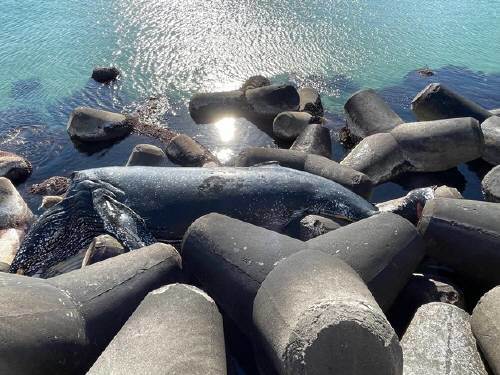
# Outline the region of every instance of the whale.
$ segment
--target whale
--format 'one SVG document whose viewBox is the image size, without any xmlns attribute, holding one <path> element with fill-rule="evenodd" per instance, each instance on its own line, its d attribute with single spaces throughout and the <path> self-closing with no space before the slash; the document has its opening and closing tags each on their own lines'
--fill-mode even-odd
<svg viewBox="0 0 500 375">
<path fill-rule="evenodd" d="M 330 218 L 354 222 L 378 213 L 377 208 L 363 198 L 339 184 L 325 178 L 300 171 L 278 166 L 202 168 L 133 167 L 109 167 L 85 170 L 72 173 L 70 186 L 63 200 L 46 211 L 31 227 L 10 267 L 10 272 L 33 275 L 84 250 L 97 235 L 110 234 L 122 243 L 127 250 L 133 250 L 159 241 L 170 243 L 179 242 L 190 224 L 200 217 L 213 212 L 221 214 L 272 230 L 281 231 L 290 223 L 310 214 L 316 214 Z"/>
</svg>

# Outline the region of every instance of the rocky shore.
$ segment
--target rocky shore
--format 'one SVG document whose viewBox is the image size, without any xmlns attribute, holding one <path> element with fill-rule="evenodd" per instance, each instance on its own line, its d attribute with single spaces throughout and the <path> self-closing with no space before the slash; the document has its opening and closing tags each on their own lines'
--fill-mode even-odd
<svg viewBox="0 0 500 375">
<path fill-rule="evenodd" d="M 272 83 L 264 76 L 253 76 L 234 91 L 195 94 L 188 105 L 193 122 L 207 127 L 227 116 L 245 118 L 274 138 L 277 148 L 248 147 L 227 163 L 222 163 L 207 147 L 189 136 L 144 120 L 144 114 L 154 109 L 155 101 L 129 115 L 85 107 L 76 107 L 67 122 L 68 136 L 77 144 L 105 145 L 136 133 L 161 141 L 162 147 L 139 143 L 121 166 L 77 171 L 70 176 L 55 176 L 31 187 L 30 192 L 41 196 L 40 216 L 33 215 L 14 185 L 29 179 L 33 167 L 24 157 L 0 151 L 0 374 L 247 374 L 432 375 L 500 374 L 500 155 L 500 110 L 486 109 L 441 84 L 432 83 L 414 97 L 411 106 L 417 121 L 405 123 L 373 89 L 358 91 L 345 102 L 346 142 L 354 147 L 341 162 L 332 161 L 332 139 L 319 92 L 312 88 Z M 370 202 L 372 188 L 410 173 L 443 172 L 481 158 L 491 167 L 482 184 L 484 201 L 466 200 L 455 187 L 431 185 L 409 191 L 405 196 L 375 205 Z M 92 77 L 104 85 L 121 77 L 117 68 L 95 68 Z M 167 159 L 180 167 L 168 167 Z"/>
</svg>

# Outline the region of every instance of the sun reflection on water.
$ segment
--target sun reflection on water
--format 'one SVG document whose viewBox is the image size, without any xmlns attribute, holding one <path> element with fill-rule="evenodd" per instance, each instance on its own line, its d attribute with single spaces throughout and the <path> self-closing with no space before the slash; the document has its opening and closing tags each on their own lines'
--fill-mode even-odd
<svg viewBox="0 0 500 375">
<path fill-rule="evenodd" d="M 214 123 L 214 125 L 217 130 L 218 131 L 220 140 L 225 143 L 229 142 L 233 140 L 235 136 L 235 129 L 236 131 L 235 123 L 235 119 L 233 118 L 224 118 Z"/>
</svg>

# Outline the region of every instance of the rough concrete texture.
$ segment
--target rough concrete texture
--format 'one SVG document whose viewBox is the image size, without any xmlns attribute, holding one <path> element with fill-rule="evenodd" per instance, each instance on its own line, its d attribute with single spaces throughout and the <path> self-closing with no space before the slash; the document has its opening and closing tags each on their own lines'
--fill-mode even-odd
<svg viewBox="0 0 500 375">
<path fill-rule="evenodd" d="M 496 285 L 500 283 L 500 250 L 500 219 L 500 205 L 493 203 L 460 199 L 438 198 L 428 202 L 424 208 L 421 219 L 418 225 L 418 229 L 426 242 L 427 254 L 431 256 L 465 276 L 488 285 Z"/>
<path fill-rule="evenodd" d="M 484 197 L 486 201 L 500 203 L 500 166 L 496 166 L 488 172 L 481 182 L 482 190 Z"/>
<path fill-rule="evenodd" d="M 293 112 L 292 111 L 279 113 L 274 119 L 273 124 L 273 133 L 274 137 L 280 140 L 291 142 L 295 140 L 307 127 L 307 126 L 315 121 L 315 117 L 310 114 L 306 112 Z"/>
<path fill-rule="evenodd" d="M 282 166 L 300 170 L 317 175 L 338 183 L 345 187 L 362 196 L 366 197 L 370 195 L 372 186 L 372 182 L 366 175 L 351 168 L 319 155 L 309 154 L 300 151 L 271 148 L 247 148 L 236 157 L 233 164 L 238 167 L 246 167 L 258 164 L 272 161 L 276 161 Z"/>
<path fill-rule="evenodd" d="M 221 375 L 227 373 L 224 337 L 222 318 L 214 301 L 203 291 L 193 286 L 182 284 L 170 284 L 150 292 L 144 299 L 87 374 L 93 375 L 124 374 L 164 374 Z"/>
<path fill-rule="evenodd" d="M 162 166 L 166 159 L 166 154 L 158 147 L 153 145 L 147 144 L 140 144 L 135 146 L 125 166 Z"/>
<path fill-rule="evenodd" d="M 404 359 L 404 375 L 487 375 L 485 368 L 476 345 L 476 341 L 472 333 L 470 323 L 470 316 L 460 308 L 449 304 L 436 302 L 427 304 L 419 308 L 401 341 Z"/>
<path fill-rule="evenodd" d="M 316 215 L 308 215 L 301 220 L 299 224 L 299 239 L 303 241 L 309 240 L 318 236 L 332 231 L 337 229 L 341 227 L 339 224 L 330 219 L 326 218 Z"/>
<path fill-rule="evenodd" d="M 389 132 L 395 127 L 405 122 L 389 107 L 389 106 L 374 90 L 370 89 L 356 92 L 348 99 L 344 106 L 349 130 L 352 134 L 358 138 L 364 138 L 373 134 Z"/>
<path fill-rule="evenodd" d="M 71 114 L 67 124 L 67 130 L 71 138 L 86 142 L 97 141 L 108 141 L 121 138 L 129 134 L 133 128 L 131 119 L 129 119 L 124 115 L 117 113 L 85 107 L 77 107 Z"/>
<path fill-rule="evenodd" d="M 318 155 L 330 158 L 332 153 L 332 147 L 330 131 L 321 124 L 310 124 L 301 132 L 292 145 L 290 149 Z"/>
<path fill-rule="evenodd" d="M 322 104 L 320 95 L 318 91 L 312 88 L 302 88 L 298 90 L 298 92 L 300 98 L 299 111 L 307 112 L 314 116 L 323 116 L 324 110 Z"/>
<path fill-rule="evenodd" d="M 426 121 L 464 117 L 473 117 L 481 123 L 493 114 L 475 103 L 454 92 L 445 86 L 439 83 L 431 83 L 415 96 L 411 103 L 411 107 L 416 116 L 419 121 Z"/>
<path fill-rule="evenodd" d="M 493 165 L 497 165 L 500 164 L 500 117 L 496 116 L 492 116 L 481 124 L 481 128 L 483 133 L 485 143 L 482 158 L 489 163 Z"/>
<path fill-rule="evenodd" d="M 340 260 L 318 251 L 301 251 L 280 262 L 269 274 L 263 282 L 255 298 L 253 306 L 253 319 L 258 335 L 261 339 L 265 350 L 280 374 L 402 374 L 402 352 L 397 336 L 360 277 L 346 264 Z"/>
<path fill-rule="evenodd" d="M 184 134 L 179 134 L 170 141 L 166 148 L 166 154 L 171 161 L 182 166 L 196 167 L 200 167 L 210 162 L 213 162 L 220 166 L 220 163 L 214 155 L 205 147 L 190 137 Z"/>
<path fill-rule="evenodd" d="M 0 177 L 0 229 L 17 228 L 24 228 L 30 224 L 34 219 L 34 217 L 31 211 L 15 187 L 10 180 L 4 177 Z"/>
<path fill-rule="evenodd" d="M 483 296 L 473 311 L 471 323 L 473 332 L 478 342 L 480 348 L 490 368 L 495 375 L 500 375 L 500 330 L 500 287 L 495 287 Z"/>
<path fill-rule="evenodd" d="M 176 250 L 167 245 L 155 244 L 61 276 L 45 280 L 10 274 L 0 274 L 0 342 L 0 374 L 64 374 L 83 373 L 87 370 L 129 317 L 148 292 L 166 283 L 178 281 L 180 277 L 180 258 Z"/>
<path fill-rule="evenodd" d="M 365 138 L 339 163 L 367 175 L 375 185 L 385 182 L 405 171 L 409 170 L 410 166 L 406 161 L 398 144 L 394 137 L 388 133 L 378 133 Z"/>
</svg>

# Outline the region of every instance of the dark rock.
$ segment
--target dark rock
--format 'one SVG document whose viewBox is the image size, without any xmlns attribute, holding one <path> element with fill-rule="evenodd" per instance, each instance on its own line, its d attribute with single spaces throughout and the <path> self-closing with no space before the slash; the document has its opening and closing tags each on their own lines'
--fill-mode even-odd
<svg viewBox="0 0 500 375">
<path fill-rule="evenodd" d="M 29 191 L 33 194 L 44 195 L 50 195 L 52 196 L 57 195 L 61 195 L 65 194 L 68 188 L 70 183 L 70 179 L 66 177 L 58 176 L 54 176 L 49 178 L 38 184 L 34 184 L 30 187 Z"/>
<path fill-rule="evenodd" d="M 71 138 L 84 142 L 101 141 L 108 141 L 122 138 L 130 133 L 134 126 L 134 119 L 121 114 L 85 107 L 77 107 L 71 114 L 67 126 L 67 130 Z"/>
<path fill-rule="evenodd" d="M 317 251 L 301 251 L 280 262 L 267 276 L 260 286 L 253 305 L 253 320 L 264 349 L 279 373 L 284 374 L 402 374 L 403 360 L 401 347 L 395 333 L 366 286 L 353 269 L 340 260 Z"/>
<path fill-rule="evenodd" d="M 333 220 L 316 215 L 309 215 L 300 220 L 299 233 L 299 239 L 303 241 L 307 241 L 313 238 L 317 237 L 321 235 L 337 229 L 341 227 L 341 225 L 333 221 Z"/>
<path fill-rule="evenodd" d="M 300 98 L 299 111 L 306 112 L 310 113 L 311 115 L 320 117 L 324 115 L 324 110 L 322 104 L 320 95 L 316 89 L 310 88 L 304 88 L 297 90 Z"/>
<path fill-rule="evenodd" d="M 147 144 L 140 144 L 135 146 L 127 162 L 126 166 L 162 166 L 166 160 L 166 156 L 164 152 L 158 147 L 153 145 Z"/>
<path fill-rule="evenodd" d="M 304 129 L 295 140 L 290 149 L 318 155 L 330 158 L 332 151 L 332 145 L 330 131 L 321 124 L 311 124 Z"/>
<path fill-rule="evenodd" d="M 107 83 L 116 80 L 119 75 L 120 75 L 120 71 L 115 67 L 95 67 L 92 73 L 92 79 L 100 83 Z"/>
<path fill-rule="evenodd" d="M 22 182 L 30 176 L 32 172 L 32 166 L 30 162 L 26 159 L 22 157 L 12 153 L 4 151 L 0 151 L 0 177 L 5 177 L 14 182 L 15 183 Z"/>
<path fill-rule="evenodd" d="M 388 132 L 404 122 L 389 106 L 373 89 L 358 91 L 350 97 L 344 106 L 347 120 L 347 125 L 351 133 L 356 137 L 361 139 L 374 134 Z"/>
<path fill-rule="evenodd" d="M 87 374 L 92 375 L 125 374 L 188 374 L 219 375 L 227 373 L 224 337 L 222 318 L 214 301 L 203 291 L 193 286 L 182 284 L 170 284 L 150 292 L 144 299 Z"/>
<path fill-rule="evenodd" d="M 214 155 L 205 147 L 190 137 L 184 134 L 179 134 L 172 139 L 166 148 L 166 154 L 171 161 L 182 166 L 196 167 L 196 166 L 200 167 L 210 162 L 213 162 L 220 166 L 220 163 Z"/>
<path fill-rule="evenodd" d="M 271 85 L 271 82 L 266 77 L 259 75 L 254 75 L 256 76 L 252 76 L 246 80 L 243 84 L 240 89 L 241 91 L 245 91 L 249 89 L 253 89 Z"/>
<path fill-rule="evenodd" d="M 466 117 L 471 117 L 481 122 L 493 115 L 484 108 L 454 92 L 445 86 L 439 83 L 432 83 L 427 86 L 419 93 L 415 97 L 412 101 L 411 108 L 419 121 L 426 121 Z"/>
<path fill-rule="evenodd" d="M 500 345 L 500 287 L 495 287 L 483 296 L 473 311 L 471 322 L 472 330 L 478 342 L 480 348 L 493 374 L 500 374 L 500 353 L 499 349 Z"/>
<path fill-rule="evenodd" d="M 488 375 L 476 345 L 476 341 L 472 333 L 470 323 L 470 316 L 460 308 L 449 304 L 436 302 L 427 304 L 419 308 L 408 329 L 402 339 L 401 344 L 403 348 L 404 364 L 404 375 L 434 374 L 447 375 Z"/>
</svg>

